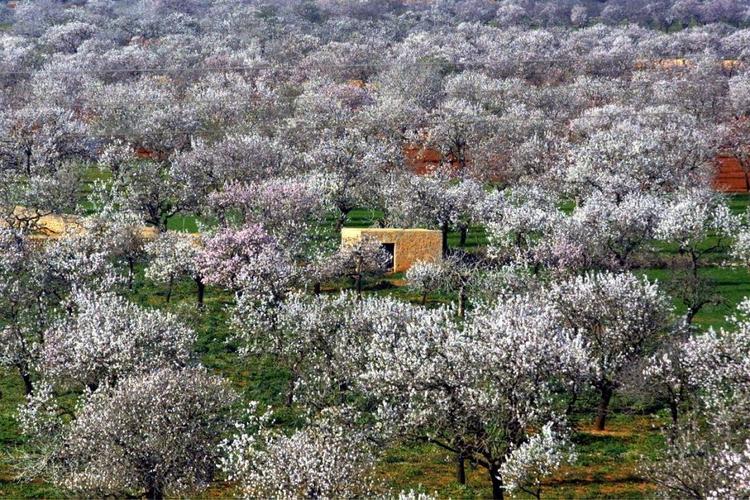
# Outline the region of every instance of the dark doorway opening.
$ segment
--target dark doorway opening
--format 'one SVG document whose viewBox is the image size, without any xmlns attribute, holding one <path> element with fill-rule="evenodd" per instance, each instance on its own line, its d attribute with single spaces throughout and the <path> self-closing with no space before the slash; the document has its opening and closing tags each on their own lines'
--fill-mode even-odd
<svg viewBox="0 0 750 500">
<path fill-rule="evenodd" d="M 394 263 L 395 247 L 395 243 L 384 243 L 382 245 L 385 251 L 388 255 L 388 259 L 386 264 L 388 268 L 392 271 L 394 270 Z"/>
</svg>

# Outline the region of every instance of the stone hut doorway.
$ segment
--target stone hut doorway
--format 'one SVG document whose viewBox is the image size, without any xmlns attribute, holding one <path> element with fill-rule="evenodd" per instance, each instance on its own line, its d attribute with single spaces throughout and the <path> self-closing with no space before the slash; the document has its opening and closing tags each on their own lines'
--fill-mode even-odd
<svg viewBox="0 0 750 500">
<path fill-rule="evenodd" d="M 395 243 L 383 243 L 382 246 L 385 251 L 389 256 L 386 266 L 392 271 L 394 271 L 395 259 Z"/>
</svg>

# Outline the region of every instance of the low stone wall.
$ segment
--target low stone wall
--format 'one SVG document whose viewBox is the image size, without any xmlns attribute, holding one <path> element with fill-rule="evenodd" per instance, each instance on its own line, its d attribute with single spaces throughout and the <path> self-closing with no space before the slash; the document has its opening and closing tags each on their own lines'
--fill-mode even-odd
<svg viewBox="0 0 750 500">
<path fill-rule="evenodd" d="M 83 222 L 83 217 L 72 215 L 63 215 L 52 214 L 39 217 L 35 224 L 36 230 L 31 239 L 43 240 L 48 239 L 57 239 L 70 234 L 81 233 L 87 231 Z M 157 228 L 149 226 L 143 226 L 140 231 L 143 239 L 147 241 L 155 239 L 159 232 Z M 36 218 L 36 214 L 23 207 L 15 207 L 13 214 L 20 219 Z M 0 220 L 0 226 L 5 225 L 1 218 Z"/>
</svg>

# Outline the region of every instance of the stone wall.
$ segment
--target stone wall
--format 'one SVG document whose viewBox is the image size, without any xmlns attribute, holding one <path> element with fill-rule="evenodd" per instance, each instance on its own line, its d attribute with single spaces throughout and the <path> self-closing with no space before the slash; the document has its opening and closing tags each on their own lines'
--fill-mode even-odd
<svg viewBox="0 0 750 500">
<path fill-rule="evenodd" d="M 54 239 L 58 239 L 70 234 L 82 233 L 86 231 L 84 220 L 81 216 L 50 214 L 39 217 L 35 224 L 35 230 L 31 237 L 39 240 Z M 36 219 L 36 213 L 24 207 L 16 206 L 13 211 L 13 216 L 22 219 Z M 142 238 L 147 241 L 155 239 L 158 235 L 158 229 L 154 227 L 144 225 L 140 230 Z M 0 227 L 6 226 L 5 222 L 0 219 Z"/>
<path fill-rule="evenodd" d="M 374 228 L 343 228 L 341 234 L 343 246 L 354 244 L 364 236 L 370 237 L 379 241 L 384 244 L 394 244 L 394 272 L 406 272 L 416 261 L 429 261 L 434 262 L 442 260 L 442 235 L 440 231 L 420 229 Z"/>
<path fill-rule="evenodd" d="M 748 186 L 745 174 L 740 165 L 739 161 L 735 158 L 726 156 L 722 156 L 717 159 L 718 168 L 717 173 L 714 179 L 714 186 L 718 191 L 733 193 L 744 192 L 748 192 L 750 186 Z"/>
</svg>

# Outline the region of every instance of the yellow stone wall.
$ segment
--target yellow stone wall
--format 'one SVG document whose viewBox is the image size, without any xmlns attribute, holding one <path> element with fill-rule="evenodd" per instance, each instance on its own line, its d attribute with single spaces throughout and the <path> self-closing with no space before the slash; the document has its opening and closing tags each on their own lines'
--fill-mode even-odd
<svg viewBox="0 0 750 500">
<path fill-rule="evenodd" d="M 427 261 L 436 262 L 442 260 L 442 236 L 441 231 L 421 229 L 369 228 L 343 228 L 341 234 L 343 246 L 354 244 L 364 236 L 368 236 L 385 244 L 390 243 L 394 244 L 394 272 L 403 272 L 407 270 L 417 261 Z"/>
<path fill-rule="evenodd" d="M 86 231 L 82 217 L 71 215 L 60 215 L 53 214 L 40 217 L 36 222 L 36 233 L 31 236 L 32 239 L 40 240 L 53 239 L 58 239 L 68 234 L 82 233 Z M 149 226 L 144 226 L 140 229 L 143 240 L 150 241 L 156 238 L 159 232 L 157 228 Z M 21 218 L 32 216 L 34 213 L 23 207 L 15 207 L 13 214 Z M 0 227 L 5 227 L 4 221 L 0 220 Z"/>
</svg>

